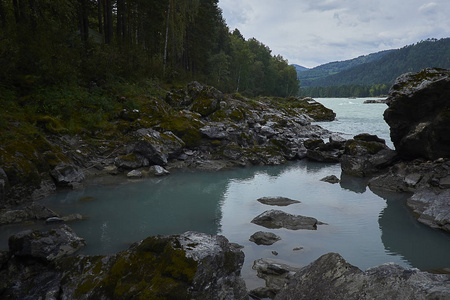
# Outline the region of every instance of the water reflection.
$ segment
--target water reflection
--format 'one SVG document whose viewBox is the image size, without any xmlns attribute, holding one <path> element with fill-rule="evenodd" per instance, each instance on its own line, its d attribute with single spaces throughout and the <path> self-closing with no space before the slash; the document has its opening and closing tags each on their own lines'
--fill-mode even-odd
<svg viewBox="0 0 450 300">
<path fill-rule="evenodd" d="M 413 216 L 406 204 L 406 199 L 411 195 L 405 194 L 398 194 L 374 190 L 373 192 L 387 201 L 387 206 L 380 214 L 379 219 L 379 223 L 382 234 L 381 238 L 386 251 L 392 255 L 399 254 L 413 266 L 423 270 L 438 268 L 450 267 L 450 235 L 439 230 L 432 229 L 418 222 Z"/>
</svg>

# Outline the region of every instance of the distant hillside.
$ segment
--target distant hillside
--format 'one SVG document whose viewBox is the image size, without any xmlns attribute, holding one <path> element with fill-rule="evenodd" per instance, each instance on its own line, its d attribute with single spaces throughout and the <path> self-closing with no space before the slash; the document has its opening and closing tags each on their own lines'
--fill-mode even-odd
<svg viewBox="0 0 450 300">
<path fill-rule="evenodd" d="M 317 67 L 300 72 L 298 72 L 298 78 L 300 82 L 301 87 L 315 86 L 314 83 L 316 81 L 331 75 L 337 74 L 344 71 L 360 65 L 380 60 L 383 56 L 395 50 L 387 50 L 375 53 L 358 57 L 350 60 L 332 62 L 321 65 Z"/>
<path fill-rule="evenodd" d="M 302 72 L 309 70 L 311 69 L 295 64 L 292 64 L 292 66 L 294 66 L 297 72 L 297 73 Z"/>
<path fill-rule="evenodd" d="M 360 85 L 367 86 L 378 84 L 385 84 L 390 85 L 400 75 L 407 72 L 415 72 L 428 67 L 450 68 L 450 38 L 440 39 L 441 40 L 431 39 L 407 46 L 397 50 L 392 50 L 376 53 L 375 54 L 378 59 L 372 59 L 370 62 L 360 63 L 355 66 L 341 70 L 327 76 L 318 76 L 314 79 L 313 74 L 320 74 L 320 70 L 326 67 L 327 70 L 331 70 L 334 65 L 343 66 L 339 64 L 349 63 L 354 60 L 337 63 L 330 63 L 313 69 L 309 71 L 299 73 L 300 83 L 301 87 L 320 87 Z M 375 58 L 371 54 L 366 57 Z M 303 80 L 300 78 L 305 78 L 305 75 L 310 76 Z"/>
</svg>

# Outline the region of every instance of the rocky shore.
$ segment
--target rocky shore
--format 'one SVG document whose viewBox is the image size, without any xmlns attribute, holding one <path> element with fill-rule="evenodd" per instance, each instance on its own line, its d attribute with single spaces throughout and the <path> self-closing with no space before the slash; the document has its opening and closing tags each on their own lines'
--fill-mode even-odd
<svg viewBox="0 0 450 300">
<path fill-rule="evenodd" d="M 390 92 L 384 117 L 390 128 L 395 150 L 389 149 L 384 141 L 375 136 L 364 134 L 346 140 L 313 124 L 313 120 L 334 120 L 335 114 L 310 98 L 266 98 L 248 99 L 238 95 L 225 95 L 214 88 L 193 82 L 184 89 L 169 91 L 164 99 L 149 98 L 147 107 L 141 110 L 124 110 L 115 120 L 117 131 L 100 133 L 96 136 L 48 134 L 33 141 L 22 141 L 0 148 L 0 225 L 30 221 L 56 224 L 83 219 L 81 215 L 61 216 L 39 204 L 38 200 L 62 188 L 81 188 L 84 181 L 95 176 L 120 176 L 131 178 L 167 175 L 179 169 L 189 169 L 213 171 L 255 165 L 279 165 L 291 160 L 306 158 L 317 162 L 340 162 L 343 174 L 367 178 L 371 189 L 413 193 L 407 203 L 419 221 L 431 227 L 450 232 L 450 71 L 428 69 L 414 74 L 405 74 L 397 79 Z M 239 246 L 229 242 L 225 237 L 189 232 L 180 235 L 150 237 L 117 254 L 104 256 L 73 255 L 86 244 L 68 225 L 53 225 L 49 231 L 23 231 L 10 237 L 8 251 L 0 251 L 0 296 L 9 299 L 118 299 L 126 298 L 163 299 L 241 299 L 256 298 L 299 299 L 450 299 L 450 275 L 436 275 L 388 264 L 362 271 L 346 262 L 339 254 L 328 253 L 304 268 L 293 268 L 265 258 L 255 261 L 254 268 L 267 286 L 248 292 L 240 272 L 245 257 Z M 277 209 L 265 211 L 251 222 L 269 229 L 282 227 L 292 230 L 316 230 L 318 225 L 326 225 L 312 217 L 291 215 Z M 249 238 L 258 245 L 271 245 L 281 239 L 273 233 L 259 231 Z M 258 198 L 262 204 L 275 206 L 298 205 L 299 201 L 280 197 L 272 198 Z M 340 178 L 330 177 L 323 180 L 335 183 Z"/>
</svg>

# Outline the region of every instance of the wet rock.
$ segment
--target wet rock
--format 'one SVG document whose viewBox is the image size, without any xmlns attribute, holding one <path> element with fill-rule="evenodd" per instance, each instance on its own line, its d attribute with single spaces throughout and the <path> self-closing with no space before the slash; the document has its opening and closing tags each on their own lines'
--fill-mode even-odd
<svg viewBox="0 0 450 300">
<path fill-rule="evenodd" d="M 58 215 L 53 211 L 47 208 L 41 204 L 33 202 L 29 205 L 24 207 L 25 208 L 11 209 L 12 208 L 0 210 L 0 225 L 8 224 L 21 223 L 26 221 L 35 220 L 44 220 L 51 217 L 57 217 Z"/>
<path fill-rule="evenodd" d="M 322 223 L 318 222 L 315 218 L 289 214 L 279 210 L 269 210 L 259 215 L 250 222 L 264 227 L 273 229 L 278 228 L 284 228 L 294 230 L 302 229 L 315 230 L 317 229 L 317 225 Z"/>
<path fill-rule="evenodd" d="M 426 69 L 416 73 L 410 73 L 404 74 L 397 78 L 389 93 L 387 101 L 388 107 L 384 114 L 384 118 L 390 127 L 391 139 L 399 155 L 406 159 L 412 159 L 421 157 L 432 160 L 442 157 L 450 157 L 450 135 L 448 134 L 450 130 L 450 91 L 450 71 L 441 69 Z"/>
<path fill-rule="evenodd" d="M 255 233 L 248 239 L 258 245 L 271 245 L 280 240 L 281 240 L 281 237 L 273 233 L 269 232 L 264 232 L 260 231 Z"/>
<path fill-rule="evenodd" d="M 300 201 L 291 199 L 284 197 L 265 197 L 257 199 L 257 201 L 263 204 L 274 206 L 287 206 L 292 204 L 301 203 Z"/>
<path fill-rule="evenodd" d="M 340 182 L 339 178 L 338 178 L 334 175 L 330 175 L 328 176 L 327 176 L 321 179 L 321 181 L 327 182 L 330 183 L 335 184 Z"/>
<path fill-rule="evenodd" d="M 61 299 L 71 299 L 81 294 L 87 299 L 105 299 L 124 298 L 131 299 L 142 297 L 149 299 L 155 298 L 176 299 L 247 299 L 246 285 L 240 275 L 240 271 L 244 260 L 244 255 L 242 251 L 231 245 L 225 237 L 192 232 L 188 232 L 181 235 L 150 237 L 133 245 L 129 249 L 112 256 L 100 256 L 67 258 L 59 261 L 58 265 L 63 271 L 61 291 Z"/>
<path fill-rule="evenodd" d="M 279 261 L 272 259 L 265 258 L 254 261 L 252 269 L 257 270 L 257 276 L 265 280 L 266 286 L 250 291 L 249 295 L 257 296 L 261 298 L 273 298 L 280 290 L 286 286 L 293 277 L 297 271 L 301 270 L 299 269 L 279 262 Z"/>
<path fill-rule="evenodd" d="M 149 167 L 149 174 L 153 175 L 154 176 L 163 176 L 168 175 L 171 173 L 161 166 L 157 165 L 156 165 Z"/>
<path fill-rule="evenodd" d="M 10 237 L 8 241 L 10 252 L 15 255 L 20 256 L 27 256 L 46 260 L 47 261 L 53 261 L 60 258 L 74 253 L 86 244 L 84 240 L 76 235 L 76 234 L 71 228 L 66 225 L 63 225 L 47 232 L 43 232 L 38 230 L 28 230 L 20 232 Z"/>
<path fill-rule="evenodd" d="M 395 151 L 386 146 L 385 141 L 373 135 L 365 134 L 361 134 L 354 137 L 354 139 L 348 140 L 345 144 L 344 154 L 341 158 L 341 168 L 343 172 L 349 175 L 360 177 L 365 177 L 374 174 L 391 165 L 396 161 L 397 155 Z"/>
<path fill-rule="evenodd" d="M 366 100 L 362 103 L 365 104 L 385 104 L 387 103 L 387 99 L 368 99 L 370 100 Z"/>
<path fill-rule="evenodd" d="M 75 187 L 85 179 L 83 172 L 79 167 L 74 165 L 68 164 L 62 164 L 55 167 L 50 173 L 54 180 L 57 186 L 70 187 Z"/>
<path fill-rule="evenodd" d="M 385 264 L 377 267 L 371 268 L 364 272 L 348 263 L 338 253 L 330 253 L 322 256 L 314 262 L 298 271 L 284 288 L 275 296 L 274 300 L 293 299 L 378 299 L 448 299 L 450 295 L 450 275 L 439 275 L 431 274 L 414 269 L 408 269 L 392 263 Z"/>
<path fill-rule="evenodd" d="M 418 221 L 431 227 L 441 229 L 450 233 L 450 190 L 448 189 L 443 191 L 422 190 L 417 192 L 407 200 L 407 205 L 413 210 L 414 214 L 418 215 Z"/>
<path fill-rule="evenodd" d="M 42 220 L 52 217 L 58 217 L 58 214 L 53 211 L 50 209 L 39 203 L 33 202 L 32 204 L 28 205 L 25 209 L 28 214 L 29 218 L 35 219 Z"/>
</svg>

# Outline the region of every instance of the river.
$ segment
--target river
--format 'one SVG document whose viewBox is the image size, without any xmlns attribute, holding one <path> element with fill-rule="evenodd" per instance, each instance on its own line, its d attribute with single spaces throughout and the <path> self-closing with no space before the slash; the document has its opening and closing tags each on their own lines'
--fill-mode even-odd
<svg viewBox="0 0 450 300">
<path fill-rule="evenodd" d="M 407 195 L 372 191 L 366 188 L 366 180 L 342 175 L 339 164 L 322 164 L 304 160 L 281 166 L 255 167 L 210 173 L 204 172 L 177 171 L 166 177 L 129 181 L 117 178 L 104 178 L 91 181 L 85 189 L 58 193 L 44 200 L 47 206 L 62 214 L 79 213 L 88 216 L 87 220 L 70 224 L 77 234 L 86 239 L 88 245 L 79 252 L 89 254 L 109 254 L 125 249 L 132 243 L 151 235 L 182 233 L 189 230 L 224 235 L 231 241 L 244 246 L 245 262 L 242 273 L 250 290 L 264 284 L 252 269 L 253 261 L 259 258 L 270 258 L 296 266 L 305 266 L 323 254 L 330 252 L 338 252 L 351 263 L 362 269 L 388 262 L 394 262 L 407 267 L 415 267 L 423 270 L 450 267 L 450 235 L 424 226 L 414 219 L 405 203 Z M 318 99 L 337 113 L 337 121 L 319 124 L 328 129 L 340 132 L 347 137 L 363 132 L 380 135 L 390 145 L 388 128 L 381 117 L 386 104 L 362 104 L 363 99 Z M 269 209 L 280 209 L 288 213 L 314 217 L 328 225 L 319 225 L 317 230 L 267 229 L 251 223 L 252 218 Z M 248 238 L 257 231 L 270 231 L 283 238 L 271 246 L 256 245 Z M 257 202 L 258 197 L 281 196 L 301 201 L 301 203 L 281 208 L 268 206 Z M 331 184 L 319 180 L 327 175 L 335 175 L 341 179 L 340 184 Z M 3 242 L 16 228 L 12 226 L 0 228 Z"/>
</svg>

